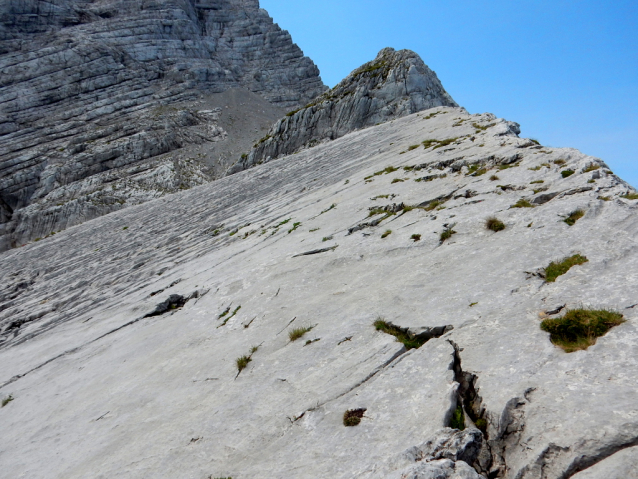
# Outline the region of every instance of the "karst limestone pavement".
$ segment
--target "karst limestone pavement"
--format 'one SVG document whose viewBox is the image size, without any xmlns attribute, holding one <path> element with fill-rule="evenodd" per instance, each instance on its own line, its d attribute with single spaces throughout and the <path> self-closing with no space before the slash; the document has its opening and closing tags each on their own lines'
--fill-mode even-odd
<svg viewBox="0 0 638 479">
<path fill-rule="evenodd" d="M 601 161 L 571 149 L 549 148 L 517 136 L 518 126 L 489 114 L 471 115 L 461 108 L 442 106 L 374 126 L 189 190 L 97 218 L 35 243 L 2 253 L 0 264 L 1 303 L 0 398 L 14 397 L 0 412 L 0 468 L 7 477 L 52 478 L 116 477 L 195 478 L 408 478 L 607 479 L 634 469 L 638 439 L 638 337 L 635 324 L 638 310 L 638 201 L 624 197 L 634 191 Z M 540 319 L 583 305 L 620 311 L 626 320 L 586 350 L 566 354 L 540 328 Z M 409 349 L 372 325 L 379 317 L 400 327 L 437 333 L 419 349 Z M 551 262 L 578 253 L 589 259 L 548 284 L 536 273 Z M 465 431 L 448 428 L 459 404 L 465 404 Z M 365 408 L 359 426 L 343 425 L 345 411 Z M 496 233 L 485 228 L 485 220 L 493 215 L 506 227 Z M 312 328 L 300 340 L 288 340 L 294 327 Z M 579 208 L 585 215 L 571 226 L 562 220 Z M 236 360 L 244 356 L 250 359 L 238 375 Z M 485 435 L 471 424 L 480 415 Z M 440 234 L 449 229 L 456 232 L 443 242 Z M 526 199 L 530 207 L 511 207 Z"/>
</svg>

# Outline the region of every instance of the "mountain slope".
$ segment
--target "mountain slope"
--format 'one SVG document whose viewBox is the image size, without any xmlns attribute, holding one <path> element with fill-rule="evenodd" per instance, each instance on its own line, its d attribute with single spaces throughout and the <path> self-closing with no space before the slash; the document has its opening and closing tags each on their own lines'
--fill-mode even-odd
<svg viewBox="0 0 638 479">
<path fill-rule="evenodd" d="M 384 123 L 193 189 L 98 218 L 31 245 L 3 253 L 0 268 L 1 300 L 0 397 L 14 397 L 0 412 L 3 440 L 0 468 L 10 477 L 264 477 L 407 477 L 544 479 L 578 477 L 603 478 L 629 467 L 638 441 L 636 313 L 638 202 L 623 196 L 634 191 L 600 161 L 572 149 L 547 148 L 517 136 L 518 125 L 488 115 L 470 115 L 462 109 L 443 107 Z M 540 328 L 540 317 L 556 317 L 582 305 L 618 310 L 626 319 L 586 350 L 565 354 Z M 378 317 L 431 338 L 421 348 L 409 350 L 373 325 Z M 589 260 L 548 283 L 539 274 L 552 261 L 578 253 Z M 464 403 L 466 431 L 447 429 L 459 404 Z M 366 408 L 359 426 L 343 426 L 345 411 Z M 506 229 L 495 232 L 484 227 L 490 215 L 502 221 Z M 296 327 L 313 328 L 293 342 L 288 334 Z M 585 214 L 570 226 L 563 220 L 579 208 Z M 251 359 L 239 374 L 236 361 L 244 355 Z M 471 423 L 484 418 L 484 436 Z M 534 207 L 512 207 L 524 199 Z M 457 232 L 440 241 L 447 228 Z"/>
<path fill-rule="evenodd" d="M 243 113 L 241 109 L 230 113 L 213 95 L 232 89 L 242 89 L 251 105 L 263 112 L 259 99 L 252 101 L 251 93 L 276 109 L 265 117 L 269 125 L 287 109 L 307 102 L 325 90 L 317 68 L 254 0 L 154 0 L 141 2 L 129 0 L 57 0 L 53 2 L 25 0 L 3 2 L 0 6 L 0 214 L 0 251 L 123 207 L 208 181 L 224 174 L 240 153 L 236 144 L 214 148 L 227 142 L 228 133 L 219 123 Z M 264 132 L 250 128 L 232 136 L 256 141 Z M 212 144 L 212 154 L 191 151 Z"/>
</svg>

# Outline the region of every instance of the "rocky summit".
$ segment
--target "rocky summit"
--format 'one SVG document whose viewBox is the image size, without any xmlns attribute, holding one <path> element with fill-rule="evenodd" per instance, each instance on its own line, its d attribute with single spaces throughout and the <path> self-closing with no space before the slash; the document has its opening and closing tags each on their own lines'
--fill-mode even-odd
<svg viewBox="0 0 638 479">
<path fill-rule="evenodd" d="M 113 212 L 34 243 L 2 253 L 0 264 L 0 431 L 0 467 L 6 477 L 51 478 L 225 478 L 600 479 L 636 477 L 638 450 L 638 329 L 638 247 L 638 194 L 602 161 L 569 148 L 552 148 L 519 136 L 519 125 L 488 114 L 472 114 L 454 106 L 439 106 L 353 132 L 186 191 Z"/>
<path fill-rule="evenodd" d="M 305 104 L 325 90 L 316 66 L 269 17 L 256 0 L 54 0 L 7 0 L 0 3 L 0 252 L 98 216 L 218 178 L 288 110 Z M 231 92 L 240 90 L 240 100 Z"/>
</svg>

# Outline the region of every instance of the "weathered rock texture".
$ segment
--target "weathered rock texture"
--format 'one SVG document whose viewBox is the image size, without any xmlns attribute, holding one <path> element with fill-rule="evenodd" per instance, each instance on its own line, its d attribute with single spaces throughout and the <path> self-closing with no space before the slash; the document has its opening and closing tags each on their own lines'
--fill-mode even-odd
<svg viewBox="0 0 638 479">
<path fill-rule="evenodd" d="M 0 469 L 4 477 L 53 478 L 306 478 L 401 477 L 449 479 L 496 477 L 511 479 L 609 479 L 631 468 L 638 440 L 638 294 L 638 200 L 623 197 L 632 189 L 609 171 L 605 163 L 574 150 L 543 147 L 515 135 L 516 124 L 447 107 L 397 119 L 196 188 L 106 215 L 0 256 L 0 398 L 14 397 L 0 412 Z M 582 305 L 615 309 L 627 319 L 586 350 L 568 354 L 553 345 L 540 327 L 540 317 Z M 420 349 L 409 349 L 372 325 L 380 315 L 393 324 L 433 336 Z M 578 252 L 590 260 L 549 283 L 533 273 L 553 261 Z M 446 429 L 459 403 L 466 408 L 464 433 Z M 366 408 L 358 427 L 343 426 L 345 410 Z M 507 228 L 496 233 L 485 228 L 485 218 L 495 215 Z M 577 208 L 586 213 L 571 227 L 562 220 Z M 288 335 L 295 326 L 313 328 L 293 343 Z M 235 360 L 245 355 L 252 359 L 239 375 Z M 440 235 L 448 225 L 457 233 L 441 244 Z M 471 426 L 484 418 L 483 437 Z M 536 207 L 511 208 L 523 198 Z"/>
<path fill-rule="evenodd" d="M 408 50 L 395 51 L 392 47 L 381 50 L 375 59 L 355 70 L 339 84 L 299 110 L 292 111 L 274 125 L 265 137 L 260 140 L 246 158 L 242 158 L 229 172 L 237 172 L 258 163 L 296 152 L 301 148 L 311 146 L 325 140 L 333 140 L 358 129 L 371 126 L 427 109 L 442 106 L 458 106 L 445 90 L 434 72 L 426 66 L 417 54 Z"/>
<path fill-rule="evenodd" d="M 212 145 L 226 139 L 225 130 L 219 126 L 219 112 L 210 111 L 225 104 L 210 104 L 210 94 L 237 88 L 258 94 L 277 109 L 264 117 L 270 124 L 287 109 L 309 101 L 325 90 L 316 67 L 258 5 L 258 0 L 58 0 L 47 2 L 36 0 L 10 0 L 0 3 L 0 251 L 136 202 L 195 185 L 222 175 L 235 158 L 218 151 L 212 156 L 184 153 L 160 157 L 186 146 Z M 256 139 L 264 134 L 251 128 L 232 136 Z M 144 187 L 113 183 L 115 177 L 137 184 L 142 174 Z M 221 150 L 236 150 L 233 146 Z M 31 205 L 31 211 L 21 211 Z"/>
</svg>

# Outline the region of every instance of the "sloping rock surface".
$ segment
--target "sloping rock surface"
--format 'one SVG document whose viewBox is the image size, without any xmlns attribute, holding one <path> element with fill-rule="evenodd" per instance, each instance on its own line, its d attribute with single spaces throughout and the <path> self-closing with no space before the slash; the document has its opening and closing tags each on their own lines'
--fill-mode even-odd
<svg viewBox="0 0 638 479">
<path fill-rule="evenodd" d="M 516 125 L 488 114 L 470 115 L 462 109 L 443 107 L 384 123 L 202 186 L 104 216 L 0 256 L 0 398 L 8 400 L 0 410 L 0 469 L 6 477 L 53 478 L 115 477 L 270 478 L 365 477 L 554 479 L 619 477 L 631 465 L 638 439 L 638 330 L 638 245 L 638 203 L 632 189 L 599 160 L 574 150 L 544 147 L 514 134 Z M 540 328 L 540 318 L 583 305 L 620 311 L 626 319 L 585 351 L 566 354 Z M 421 348 L 409 349 L 372 325 L 379 317 L 410 332 L 433 334 Z M 535 273 L 553 261 L 578 252 L 589 260 L 549 283 Z M 448 429 L 460 404 L 465 408 L 466 431 Z M 344 412 L 365 409 L 358 426 L 344 427 Z M 506 229 L 494 233 L 484 227 L 489 216 L 500 218 Z M 563 219 L 578 208 L 585 214 L 570 227 Z M 296 328 L 310 328 L 303 337 L 291 342 L 289 334 Z M 450 229 L 456 232 L 442 243 L 441 233 Z M 512 207 L 524 199 L 531 207 Z"/>
<path fill-rule="evenodd" d="M 259 6 L 258 0 L 58 0 L 47 2 L 36 0 L 10 0 L 0 3 L 0 251 L 136 202 L 198 184 L 225 174 L 231 158 L 222 155 L 211 158 L 186 154 L 166 158 L 161 156 L 189 145 L 216 144 L 227 136 L 213 111 L 224 104 L 210 104 L 210 94 L 238 88 L 257 94 L 276 107 L 276 115 L 266 115 L 269 124 L 287 109 L 305 103 L 325 90 L 316 67 Z M 149 193 L 111 195 L 100 190 L 113 187 L 102 173 L 114 171 L 117 178 L 145 172 Z M 263 133 L 249 128 L 236 135 L 257 140 Z M 20 210 L 34 204 L 37 210 L 21 215 Z M 175 166 L 174 170 L 193 170 L 191 175 L 166 171 Z M 190 158 L 199 164 L 188 165 Z"/>
<path fill-rule="evenodd" d="M 371 126 L 434 107 L 445 106 L 458 106 L 445 90 L 434 72 L 428 68 L 417 54 L 409 50 L 396 51 L 390 47 L 379 52 L 376 58 L 357 69 L 332 89 L 326 92 L 301 109 L 292 111 L 274 125 L 265 137 L 260 140 L 246 158 L 242 158 L 229 172 L 237 172 L 258 163 L 293 153 L 303 147 L 309 147 L 325 140 L 333 140 L 358 129 Z"/>
</svg>

